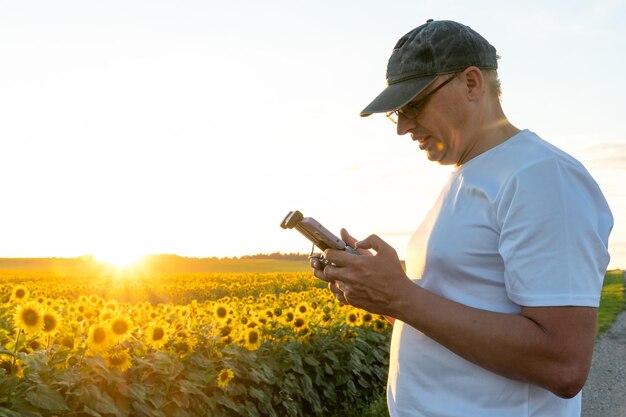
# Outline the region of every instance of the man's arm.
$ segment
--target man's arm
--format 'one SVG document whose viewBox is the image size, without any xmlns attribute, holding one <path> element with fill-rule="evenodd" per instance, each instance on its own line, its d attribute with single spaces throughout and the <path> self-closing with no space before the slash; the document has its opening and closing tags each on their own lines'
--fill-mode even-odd
<svg viewBox="0 0 626 417">
<path fill-rule="evenodd" d="M 595 338 L 596 309 L 587 307 L 523 307 L 520 314 L 503 314 L 472 308 L 437 296 L 412 283 L 412 288 L 407 287 L 394 307 L 396 317 L 415 328 L 462 357 L 484 368 L 509 378 L 531 383 L 542 387 L 563 398 L 571 398 L 581 390 L 589 371 Z"/>
<path fill-rule="evenodd" d="M 414 283 L 405 275 L 394 249 L 375 235 L 359 243 L 360 248 L 376 250 L 376 256 L 356 256 L 340 251 L 329 250 L 324 256 L 332 263 L 323 270 L 314 270 L 317 277 L 334 281 L 348 303 L 372 312 L 393 317 L 408 324 L 467 360 L 500 375 L 540 386 L 563 398 L 571 398 L 581 390 L 589 371 L 595 338 L 595 330 L 597 309 L 588 307 L 522 307 L 520 314 L 502 314 L 474 308 L 445 299 L 422 288 Z"/>
</svg>

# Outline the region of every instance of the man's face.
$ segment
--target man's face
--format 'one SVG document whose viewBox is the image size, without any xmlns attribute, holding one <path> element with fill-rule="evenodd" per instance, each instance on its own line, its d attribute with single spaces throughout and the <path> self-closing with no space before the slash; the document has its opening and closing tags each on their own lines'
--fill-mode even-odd
<svg viewBox="0 0 626 417">
<path fill-rule="evenodd" d="M 418 112 L 404 111 L 400 108 L 397 124 L 397 134 L 402 135 L 410 133 L 412 140 L 417 141 L 421 150 L 425 151 L 429 160 L 438 162 L 443 165 L 456 164 L 462 162 L 466 147 L 459 132 L 462 125 L 462 115 L 458 91 L 461 83 L 459 78 L 454 77 L 450 81 L 450 76 L 441 76 L 406 107 L 410 107 L 412 104 L 421 102 L 428 95 L 427 101 L 420 104 Z M 449 81 L 446 85 L 438 89 L 435 94 L 430 94 L 447 81 Z"/>
</svg>

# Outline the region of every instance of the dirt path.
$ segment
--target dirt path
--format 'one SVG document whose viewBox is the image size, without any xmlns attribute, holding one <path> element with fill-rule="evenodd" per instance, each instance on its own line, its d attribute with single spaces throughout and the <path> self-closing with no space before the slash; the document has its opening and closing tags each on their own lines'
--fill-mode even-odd
<svg viewBox="0 0 626 417">
<path fill-rule="evenodd" d="M 591 370 L 586 384 L 583 390 L 582 403 L 582 417 L 626 417 L 626 312 L 622 312 L 608 331 L 604 333 L 596 343 Z"/>
</svg>

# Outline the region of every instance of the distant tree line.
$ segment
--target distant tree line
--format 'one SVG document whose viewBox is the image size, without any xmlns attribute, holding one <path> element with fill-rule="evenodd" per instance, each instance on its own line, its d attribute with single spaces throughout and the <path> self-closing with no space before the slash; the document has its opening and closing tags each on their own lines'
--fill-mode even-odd
<svg viewBox="0 0 626 417">
<path fill-rule="evenodd" d="M 289 253 L 274 252 L 272 253 L 260 253 L 252 255 L 246 255 L 230 257 L 186 257 L 178 255 L 170 254 L 147 255 L 148 260 L 158 261 L 199 261 L 197 262 L 208 261 L 233 260 L 240 259 L 263 259 L 286 260 L 304 260 L 308 259 L 308 254 L 295 252 Z"/>
<path fill-rule="evenodd" d="M 240 259 L 266 259 L 287 260 L 304 260 L 308 259 L 308 254 L 298 253 L 286 253 L 274 252 L 269 254 L 265 254 L 245 255 L 240 257 Z"/>
</svg>

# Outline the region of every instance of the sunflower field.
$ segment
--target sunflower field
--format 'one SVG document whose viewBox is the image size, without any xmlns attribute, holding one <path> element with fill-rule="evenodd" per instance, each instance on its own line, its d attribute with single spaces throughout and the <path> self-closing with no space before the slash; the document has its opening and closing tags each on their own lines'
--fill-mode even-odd
<svg viewBox="0 0 626 417">
<path fill-rule="evenodd" d="M 257 273 L 92 273 L 1 270 L 0 275 L 0 416 L 355 416 L 384 391 L 388 362 L 388 344 L 390 327 L 385 319 L 338 303 L 322 283 L 307 272 Z"/>
</svg>

